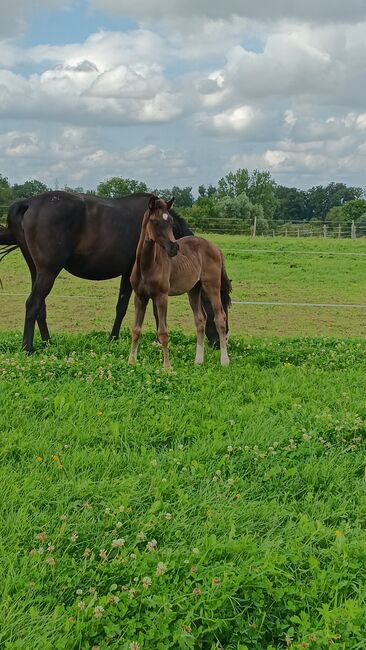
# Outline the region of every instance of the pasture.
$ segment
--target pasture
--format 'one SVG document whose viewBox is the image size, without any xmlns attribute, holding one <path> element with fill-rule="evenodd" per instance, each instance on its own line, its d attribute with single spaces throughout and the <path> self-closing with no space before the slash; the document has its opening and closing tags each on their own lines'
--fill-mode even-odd
<svg viewBox="0 0 366 650">
<path fill-rule="evenodd" d="M 106 332 L 112 324 L 117 284 L 79 281 L 63 273 L 49 299 L 49 321 L 55 336 L 50 346 L 29 357 L 20 352 L 24 296 L 0 296 L 0 381 L 1 591 L 0 647 L 67 650 L 120 648 L 124 650 L 212 649 L 365 648 L 366 632 L 366 475 L 365 438 L 366 310 L 233 306 L 231 313 L 230 367 L 220 368 L 218 352 L 207 352 L 205 367 L 193 367 L 194 343 L 192 318 L 186 298 L 172 300 L 170 312 L 172 374 L 161 371 L 161 351 L 152 345 L 153 332 L 146 323 L 137 367 L 126 365 L 130 340 L 126 329 L 118 343 L 108 344 Z M 296 302 L 365 303 L 366 257 L 297 255 L 296 251 L 366 252 L 363 242 L 246 239 L 220 236 L 215 238 L 224 250 L 236 300 L 274 300 Z M 14 254 L 0 265 L 4 293 L 24 293 L 27 279 L 24 263 Z M 275 253 L 245 253 L 243 248 L 271 248 Z M 279 252 L 292 247 L 292 256 Z"/>
<path fill-rule="evenodd" d="M 233 279 L 233 299 L 248 301 L 263 301 L 366 304 L 366 256 L 353 256 L 352 253 L 366 253 L 366 241 L 283 238 L 258 238 L 224 235 L 208 235 L 224 250 L 229 277 Z M 285 336 L 366 336 L 366 309 L 328 309 L 238 305 L 230 311 L 230 332 L 235 335 Z M 57 281 L 47 301 L 51 337 L 53 331 L 80 332 L 111 330 L 119 284 L 118 280 L 99 282 L 89 282 L 77 279 L 63 271 Z M 4 289 L 0 291 L 0 329 L 20 331 L 23 327 L 24 304 L 30 284 L 28 269 L 19 251 L 8 256 L 0 265 L 0 276 Z M 169 307 L 169 321 L 171 329 L 181 329 L 187 334 L 195 332 L 187 297 L 170 298 Z M 130 328 L 133 309 L 131 302 L 124 326 Z M 246 249 L 269 250 L 270 253 L 251 253 Z M 151 309 L 148 309 L 147 327 L 152 327 Z M 314 255 L 303 255 L 304 251 L 320 252 Z M 283 254 L 283 250 L 293 252 Z"/>
</svg>

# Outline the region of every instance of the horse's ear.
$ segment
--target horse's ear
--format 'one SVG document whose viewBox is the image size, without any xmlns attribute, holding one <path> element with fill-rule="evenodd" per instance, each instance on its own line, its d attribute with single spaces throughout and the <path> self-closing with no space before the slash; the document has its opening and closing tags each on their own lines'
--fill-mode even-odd
<svg viewBox="0 0 366 650">
<path fill-rule="evenodd" d="M 167 207 L 168 211 L 170 210 L 173 205 L 175 201 L 175 197 L 172 197 L 170 201 L 167 202 Z"/>
<path fill-rule="evenodd" d="M 153 194 L 149 199 L 148 206 L 149 210 L 152 212 L 155 210 L 156 206 L 156 198 Z"/>
</svg>

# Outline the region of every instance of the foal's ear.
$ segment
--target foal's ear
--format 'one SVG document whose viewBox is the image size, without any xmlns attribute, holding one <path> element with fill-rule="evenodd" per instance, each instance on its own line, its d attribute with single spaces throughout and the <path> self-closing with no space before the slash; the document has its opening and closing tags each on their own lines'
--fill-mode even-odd
<svg viewBox="0 0 366 650">
<path fill-rule="evenodd" d="M 173 205 L 175 201 L 175 197 L 172 197 L 170 201 L 167 202 L 167 207 L 168 211 L 170 210 Z"/>
<path fill-rule="evenodd" d="M 153 194 L 149 199 L 148 206 L 149 210 L 152 212 L 155 210 L 156 206 L 156 198 Z"/>
</svg>

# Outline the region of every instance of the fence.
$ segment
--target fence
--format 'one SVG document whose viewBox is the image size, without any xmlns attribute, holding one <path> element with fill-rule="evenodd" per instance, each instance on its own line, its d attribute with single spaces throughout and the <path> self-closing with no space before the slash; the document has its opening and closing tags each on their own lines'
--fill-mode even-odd
<svg viewBox="0 0 366 650">
<path fill-rule="evenodd" d="M 317 222 L 291 221 L 285 221 L 277 220 L 269 225 L 264 225 L 262 221 L 258 223 L 256 219 L 252 220 L 245 220 L 230 218 L 220 219 L 207 217 L 200 221 L 193 220 L 188 218 L 189 224 L 196 232 L 236 234 L 254 237 L 259 236 L 280 237 L 306 237 L 329 238 L 344 238 L 353 239 L 366 237 L 366 225 L 359 225 L 354 222 L 347 224 L 335 224 L 331 221 Z"/>
<path fill-rule="evenodd" d="M 277 220 L 269 225 L 261 220 L 258 223 L 256 218 L 252 219 L 205 217 L 202 219 L 197 220 L 188 216 L 189 225 L 198 233 L 215 233 L 244 235 L 253 237 L 260 236 L 302 237 L 343 238 L 353 239 L 366 237 L 366 225 L 360 225 L 353 222 L 350 224 L 335 224 L 330 221 L 318 222 L 312 221 L 308 222 L 300 221 L 285 221 Z M 8 205 L 0 205 L 0 224 L 5 226 L 7 214 Z"/>
</svg>

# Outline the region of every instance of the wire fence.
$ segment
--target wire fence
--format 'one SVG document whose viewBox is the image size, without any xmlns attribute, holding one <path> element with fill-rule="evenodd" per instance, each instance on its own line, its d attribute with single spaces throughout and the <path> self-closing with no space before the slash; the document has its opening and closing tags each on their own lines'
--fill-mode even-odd
<svg viewBox="0 0 366 650">
<path fill-rule="evenodd" d="M 268 224 L 258 219 L 220 218 L 208 216 L 198 219 L 188 217 L 189 226 L 196 232 L 201 233 L 234 234 L 255 237 L 303 237 L 351 239 L 366 238 L 366 223 L 358 224 L 354 222 L 345 224 L 340 224 L 329 221 L 317 221 L 313 220 L 308 222 L 297 220 L 288 221 L 282 220 L 277 220 Z M 8 205 L 0 205 L 0 224 L 5 226 L 7 217 Z"/>
</svg>

